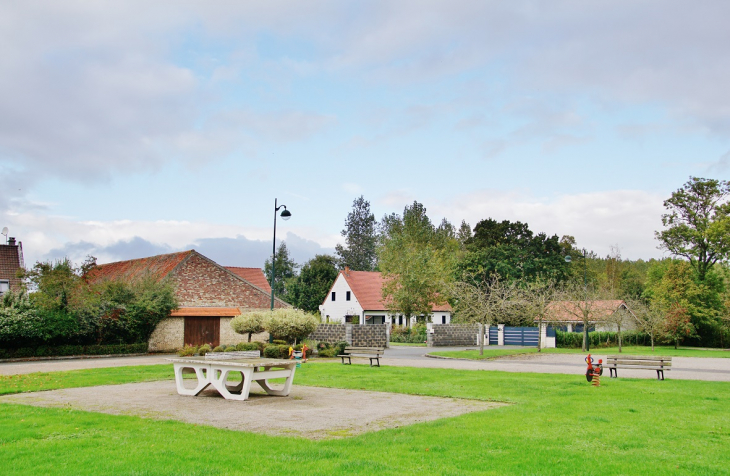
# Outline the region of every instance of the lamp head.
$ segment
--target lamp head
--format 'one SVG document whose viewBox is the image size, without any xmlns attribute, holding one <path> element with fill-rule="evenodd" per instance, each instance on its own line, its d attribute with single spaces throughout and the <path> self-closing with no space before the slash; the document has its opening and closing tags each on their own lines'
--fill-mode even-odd
<svg viewBox="0 0 730 476">
<path fill-rule="evenodd" d="M 566 263 L 571 263 L 572 259 L 573 258 L 569 255 L 566 255 L 564 259 Z"/>
<path fill-rule="evenodd" d="M 282 219 L 286 221 L 287 220 L 290 218 L 291 218 L 291 212 L 290 212 L 286 209 L 284 209 L 281 213 L 280 215 Z"/>
</svg>

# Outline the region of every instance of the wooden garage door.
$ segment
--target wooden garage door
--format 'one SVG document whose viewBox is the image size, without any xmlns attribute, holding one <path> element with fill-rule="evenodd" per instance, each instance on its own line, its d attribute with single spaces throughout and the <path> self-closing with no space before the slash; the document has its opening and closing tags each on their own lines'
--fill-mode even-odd
<svg viewBox="0 0 730 476">
<path fill-rule="evenodd" d="M 184 343 L 194 345 L 210 344 L 214 347 L 220 345 L 220 317 L 185 317 L 184 336 Z"/>
</svg>

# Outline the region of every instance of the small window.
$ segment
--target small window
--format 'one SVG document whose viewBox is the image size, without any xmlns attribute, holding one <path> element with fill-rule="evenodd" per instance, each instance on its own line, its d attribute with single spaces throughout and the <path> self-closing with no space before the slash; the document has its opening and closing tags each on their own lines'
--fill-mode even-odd
<svg viewBox="0 0 730 476">
<path fill-rule="evenodd" d="M 1 296 L 6 292 L 9 290 L 9 280 L 0 280 L 0 296 Z"/>
<path fill-rule="evenodd" d="M 444 315 L 442 315 L 442 324 L 446 324 L 446 316 Z"/>
<path fill-rule="evenodd" d="M 350 291 L 346 291 L 346 301 L 350 301 L 351 297 L 351 293 Z"/>
<path fill-rule="evenodd" d="M 336 294 L 337 293 L 333 292 L 331 294 L 331 301 L 336 301 Z"/>
</svg>

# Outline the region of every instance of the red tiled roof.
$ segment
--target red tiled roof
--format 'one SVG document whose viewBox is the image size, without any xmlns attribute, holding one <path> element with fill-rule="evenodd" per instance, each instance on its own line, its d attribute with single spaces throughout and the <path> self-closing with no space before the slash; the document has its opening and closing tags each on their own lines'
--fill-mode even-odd
<svg viewBox="0 0 730 476">
<path fill-rule="evenodd" d="M 583 321 L 578 317 L 581 313 L 581 309 L 584 308 L 586 301 L 555 301 L 548 304 L 547 312 L 550 320 L 562 322 L 579 321 Z M 627 304 L 622 300 L 601 300 L 599 301 L 588 301 L 588 308 L 591 310 L 592 320 L 597 321 L 603 320 L 616 312 L 622 304 Z"/>
<path fill-rule="evenodd" d="M 271 287 L 264 274 L 263 270 L 260 268 L 232 267 L 226 266 L 225 268 L 250 283 L 271 294 Z"/>
<path fill-rule="evenodd" d="M 343 275 L 363 310 L 368 310 L 383 311 L 387 310 L 387 306 L 383 303 L 381 291 L 385 281 L 380 272 L 356 271 L 339 271 Z M 451 312 L 453 308 L 447 303 L 433 307 L 433 311 L 438 312 Z"/>
<path fill-rule="evenodd" d="M 113 280 L 132 281 L 139 278 L 146 277 L 151 277 L 158 281 L 163 279 L 188 257 L 196 251 L 190 250 L 182 252 L 166 254 L 143 258 L 98 265 L 90 271 L 87 275 L 89 282 L 94 283 L 106 280 Z"/>
<path fill-rule="evenodd" d="M 171 311 L 171 317 L 205 317 L 209 316 L 214 317 L 234 317 L 242 314 L 239 308 L 206 307 L 187 307 L 185 308 L 181 308 Z"/>
</svg>

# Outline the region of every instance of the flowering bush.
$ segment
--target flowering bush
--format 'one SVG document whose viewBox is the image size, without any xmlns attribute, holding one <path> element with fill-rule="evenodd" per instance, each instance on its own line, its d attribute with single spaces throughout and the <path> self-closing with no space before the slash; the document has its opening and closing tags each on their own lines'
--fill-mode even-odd
<svg viewBox="0 0 730 476">
<path fill-rule="evenodd" d="M 284 340 L 291 343 L 297 340 L 301 341 L 311 334 L 316 328 L 320 321 L 317 317 L 300 310 L 292 309 L 276 309 L 269 313 L 268 317 L 265 321 L 265 328 L 274 338 Z"/>
</svg>

